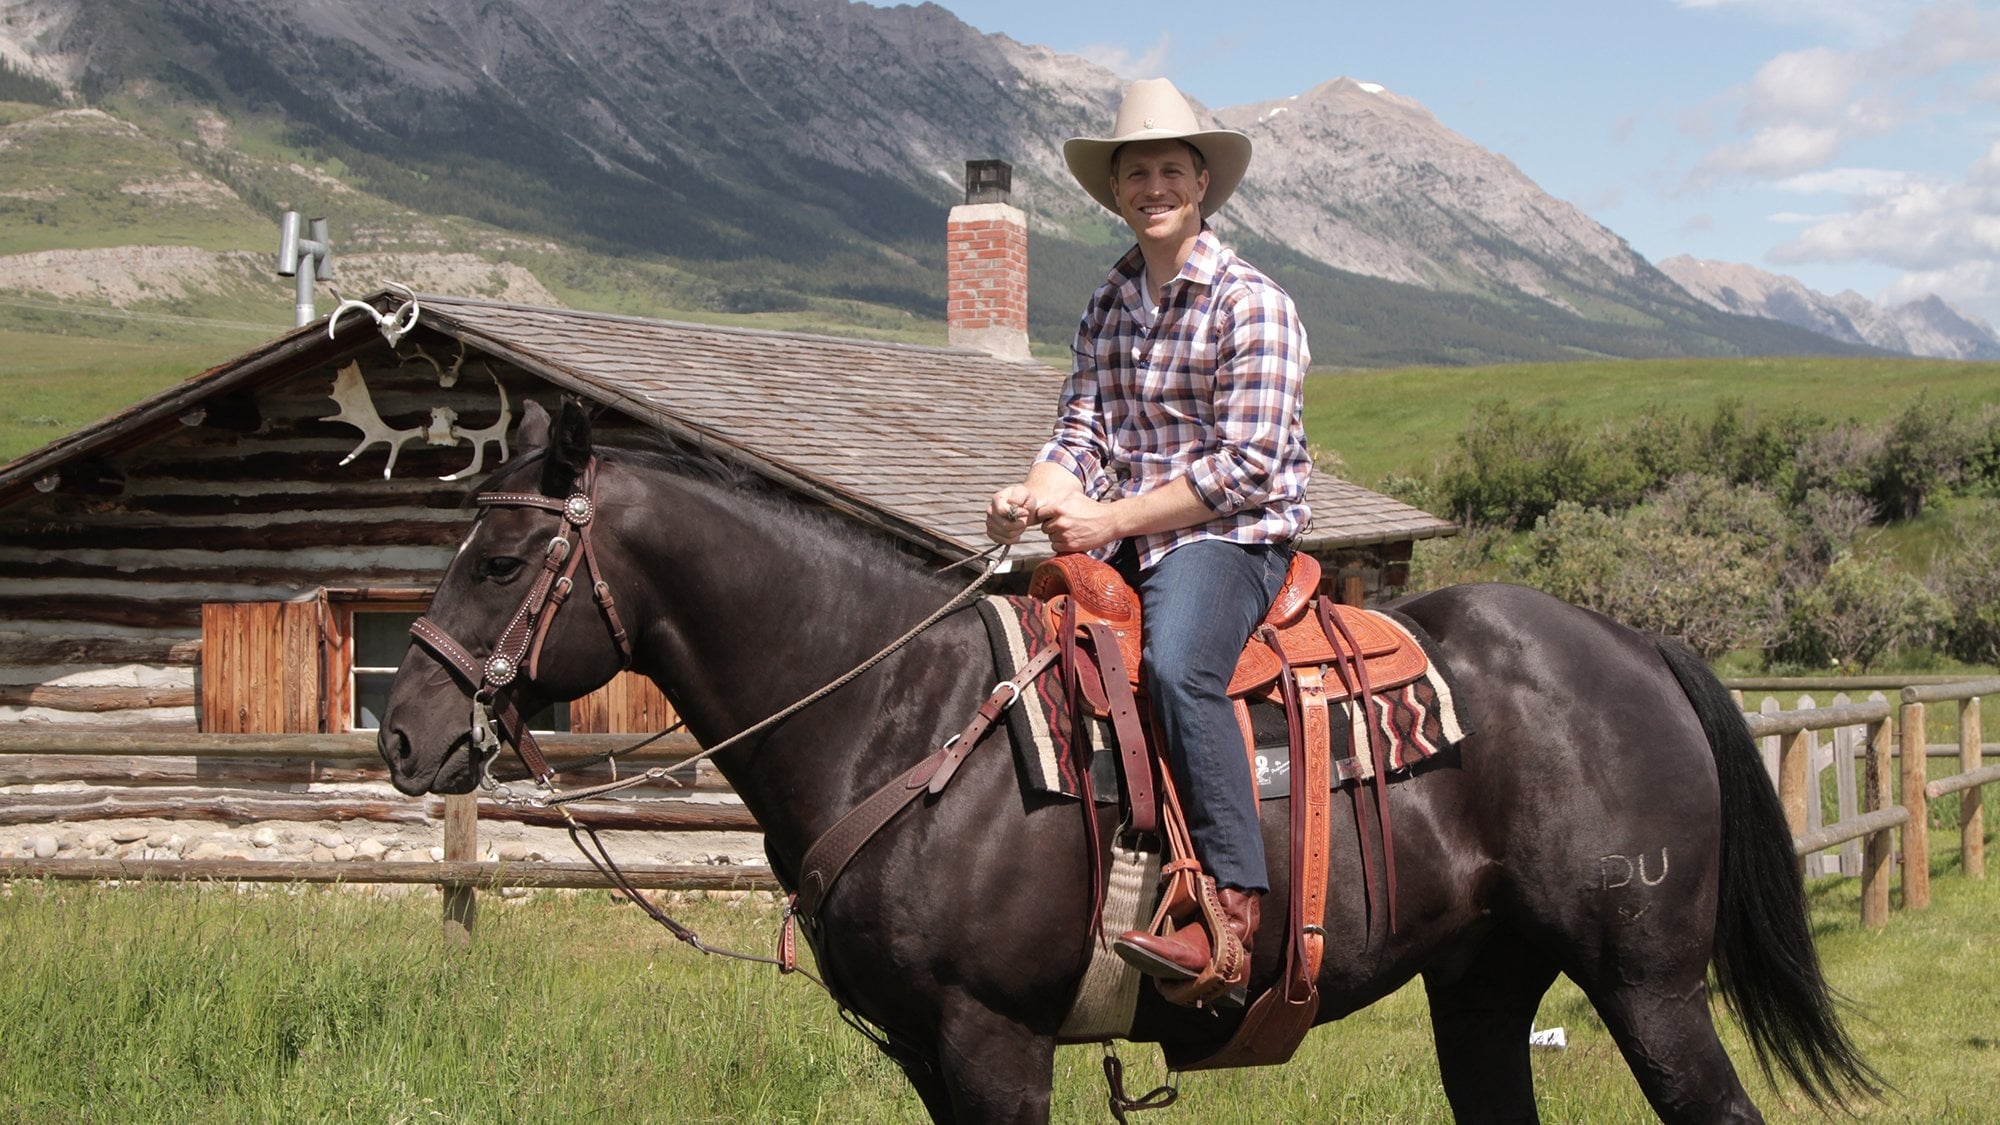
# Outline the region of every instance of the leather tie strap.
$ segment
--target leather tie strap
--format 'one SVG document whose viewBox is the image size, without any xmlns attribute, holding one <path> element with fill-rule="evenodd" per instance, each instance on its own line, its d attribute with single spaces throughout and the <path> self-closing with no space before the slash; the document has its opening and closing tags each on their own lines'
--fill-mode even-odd
<svg viewBox="0 0 2000 1125">
<path fill-rule="evenodd" d="M 1102 670 L 1102 682 L 1117 741 L 1131 809 L 1131 830 L 1142 833 L 1152 833 L 1158 830 L 1158 804 L 1151 785 L 1152 771 L 1142 719 L 1114 631 L 1106 623 L 1091 621 L 1082 626 L 1091 639 Z"/>
<path fill-rule="evenodd" d="M 1346 642 L 1345 659 L 1335 664 L 1335 669 L 1351 692 L 1353 706 L 1358 708 L 1374 764 L 1369 784 L 1374 788 L 1383 854 L 1384 878 L 1389 930 L 1393 935 L 1397 930 L 1396 892 L 1397 884 L 1387 778 L 1387 748 L 1373 713 L 1374 695 L 1365 661 L 1353 635 L 1326 599 L 1322 598 L 1315 609 L 1331 641 L 1337 636 Z"/>
</svg>

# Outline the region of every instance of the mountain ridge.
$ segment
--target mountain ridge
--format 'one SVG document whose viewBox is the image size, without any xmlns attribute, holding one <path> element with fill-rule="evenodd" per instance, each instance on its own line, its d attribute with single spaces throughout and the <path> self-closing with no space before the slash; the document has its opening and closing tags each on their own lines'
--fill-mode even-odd
<svg viewBox="0 0 2000 1125">
<path fill-rule="evenodd" d="M 1692 294 L 1720 310 L 1782 321 L 1837 339 L 1894 352 L 1935 358 L 1977 360 L 2000 360 L 2000 336 L 1989 323 L 1956 308 L 1936 295 L 1894 305 L 1880 305 L 1851 290 L 1830 297 L 1794 279 L 1750 266 L 1679 255 L 1660 262 L 1661 270 Z"/>
<path fill-rule="evenodd" d="M 1031 215 L 1031 330 L 1047 345 L 1065 340 L 1078 307 L 1125 239 L 1122 230 L 1070 183 L 1059 156 L 1062 137 L 1102 130 L 1124 81 L 1087 61 L 975 30 L 935 4 L 884 9 L 840 0 L 704 0 L 657 6 L 626 0 L 366 0 L 306 6 L 263 0 L 0 0 L 0 55 L 161 135 L 237 137 L 187 158 L 259 214 L 283 205 L 442 228 L 472 242 L 551 241 L 593 255 L 614 275 L 647 278 L 644 297 L 592 280 L 572 262 L 570 284 L 544 279 L 563 300 L 628 302 L 620 311 L 669 311 L 682 299 L 719 311 L 848 303 L 931 321 L 942 313 L 942 224 L 965 159 L 999 156 L 1015 165 L 1015 202 Z M 1271 247 L 1316 337 L 1344 343 L 1323 359 L 1364 364 L 1558 359 L 1567 356 L 1853 351 L 1853 345 L 1778 323 L 1733 316 L 1695 299 L 1581 210 L 1545 194 L 1507 160 L 1454 134 L 1419 104 L 1376 85 L 1336 78 L 1288 100 L 1217 110 L 1212 119 L 1250 132 L 1259 152 L 1252 176 L 1216 225 L 1242 246 Z M 298 170 L 273 171 L 252 154 L 261 146 L 295 150 Z"/>
</svg>

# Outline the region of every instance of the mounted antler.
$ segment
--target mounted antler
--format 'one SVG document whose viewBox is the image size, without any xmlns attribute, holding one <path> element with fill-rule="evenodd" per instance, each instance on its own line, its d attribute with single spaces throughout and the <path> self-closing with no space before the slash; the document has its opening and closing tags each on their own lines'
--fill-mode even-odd
<svg viewBox="0 0 2000 1125">
<path fill-rule="evenodd" d="M 389 456 L 383 472 L 384 479 L 390 478 L 402 445 L 419 436 L 432 445 L 452 445 L 463 439 L 474 445 L 475 455 L 469 467 L 438 479 L 454 482 L 482 471 L 487 441 L 498 442 L 502 463 L 510 457 L 507 434 L 513 420 L 506 390 L 489 366 L 486 371 L 493 380 L 500 397 L 500 413 L 493 425 L 477 430 L 459 429 L 456 411 L 448 407 L 433 407 L 429 423 L 405 429 L 393 429 L 380 417 L 357 362 L 351 362 L 338 371 L 331 397 L 341 408 L 335 415 L 324 417 L 320 421 L 343 422 L 361 429 L 364 439 L 339 463 L 344 467 L 377 441 L 389 445 Z"/>
<path fill-rule="evenodd" d="M 342 301 L 328 318 L 328 334 L 330 339 L 335 336 L 342 316 L 351 309 L 365 312 L 375 321 L 380 332 L 393 349 L 402 337 L 415 327 L 421 309 L 411 288 L 391 281 L 388 286 L 402 291 L 406 297 L 406 302 L 392 313 L 384 314 L 365 302 L 352 299 Z"/>
<path fill-rule="evenodd" d="M 510 457 L 507 434 L 512 422 L 511 412 L 505 388 L 489 368 L 488 373 L 493 379 L 500 398 L 501 408 L 497 421 L 490 426 L 479 430 L 459 430 L 454 426 L 451 432 L 455 439 L 462 438 L 472 443 L 475 449 L 475 458 L 469 466 L 455 473 L 440 477 L 444 481 L 454 481 L 474 475 L 482 469 L 487 441 L 497 441 L 499 445 L 499 461 L 504 462 Z"/>
<path fill-rule="evenodd" d="M 352 462 L 373 443 L 379 441 L 389 445 L 389 456 L 383 472 L 384 479 L 389 479 L 401 447 L 406 442 L 425 433 L 426 427 L 420 426 L 402 430 L 391 429 L 379 416 L 357 362 L 351 362 L 338 371 L 331 397 L 341 408 L 335 415 L 323 417 L 320 421 L 343 422 L 363 430 L 363 439 L 339 464 L 344 466 Z"/>
<path fill-rule="evenodd" d="M 412 346 L 414 354 L 405 356 L 398 352 L 398 359 L 405 364 L 420 360 L 429 363 L 436 372 L 440 387 L 449 388 L 455 386 L 461 368 L 467 357 L 467 345 L 462 339 L 457 344 L 457 352 L 448 368 L 435 357 L 429 354 L 420 342 Z"/>
</svg>

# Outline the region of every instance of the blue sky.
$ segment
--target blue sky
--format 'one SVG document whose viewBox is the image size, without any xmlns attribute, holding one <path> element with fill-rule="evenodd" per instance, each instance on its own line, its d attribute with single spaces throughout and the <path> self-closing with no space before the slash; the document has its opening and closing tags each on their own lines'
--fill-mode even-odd
<svg viewBox="0 0 2000 1125">
<path fill-rule="evenodd" d="M 1786 273 L 1828 294 L 1851 288 L 1874 300 L 1903 301 L 1935 291 L 1966 311 L 2000 324 L 2000 3 L 1931 3 L 1901 0 L 1411 0 L 1359 4 L 1341 0 L 1251 0 L 1110 5 L 1065 0 L 937 0 L 974 27 L 1091 58 L 1129 77 L 1165 76 L 1211 108 L 1295 95 L 1336 76 L 1376 82 L 1425 104 L 1446 126 L 1511 160 L 1547 191 L 1574 203 L 1654 261 L 1685 253 Z"/>
</svg>

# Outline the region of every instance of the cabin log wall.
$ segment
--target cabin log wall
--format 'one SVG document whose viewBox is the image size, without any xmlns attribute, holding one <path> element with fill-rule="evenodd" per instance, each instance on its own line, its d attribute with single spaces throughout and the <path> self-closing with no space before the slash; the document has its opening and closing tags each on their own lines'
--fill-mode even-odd
<svg viewBox="0 0 2000 1125">
<path fill-rule="evenodd" d="M 357 427 L 327 420 L 340 409 L 329 396 L 343 360 L 277 376 L 234 397 L 235 408 L 94 460 L 91 474 L 64 473 L 50 489 L 0 508 L 0 724 L 194 732 L 199 728 L 204 606 L 313 602 L 324 588 L 432 589 L 474 514 L 464 504 L 478 480 L 440 481 L 473 463 L 472 445 L 429 446 L 421 435 L 403 444 L 391 479 L 382 479 L 389 449 L 378 441 L 341 466 L 363 437 Z M 379 415 L 395 429 L 428 424 L 434 406 L 453 409 L 462 430 L 488 427 L 499 416 L 498 378 L 516 422 L 530 397 L 552 406 L 557 388 L 510 365 L 469 358 L 452 387 L 441 387 L 436 367 L 420 358 L 402 361 L 383 343 L 355 356 Z M 452 356 L 458 344 L 420 331 L 401 345 L 407 356 L 420 341 L 432 356 Z M 281 729 L 318 729 L 296 699 L 280 707 Z M 633 424 L 613 414 L 598 419 L 599 429 L 614 433 Z M 499 445 L 487 443 L 484 473 L 500 465 Z"/>
</svg>

